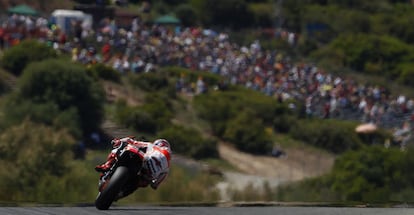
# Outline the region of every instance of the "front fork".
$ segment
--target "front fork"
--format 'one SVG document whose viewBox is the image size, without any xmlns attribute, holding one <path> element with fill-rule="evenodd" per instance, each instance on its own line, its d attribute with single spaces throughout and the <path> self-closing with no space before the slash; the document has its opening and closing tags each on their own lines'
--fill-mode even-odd
<svg viewBox="0 0 414 215">
<path fill-rule="evenodd" d="M 116 160 L 114 164 L 112 166 L 107 172 L 103 173 L 101 173 L 100 178 L 98 184 L 98 188 L 99 192 L 101 192 L 105 186 L 106 184 L 109 180 L 117 167 L 118 160 Z"/>
<path fill-rule="evenodd" d="M 124 149 L 128 144 L 125 142 L 121 142 L 121 144 L 117 147 L 115 152 L 116 156 L 115 158 L 115 162 L 107 172 L 101 174 L 100 177 L 98 184 L 98 190 L 101 192 L 108 181 L 114 172 L 117 167 L 118 159 L 119 155 L 120 156 L 122 149 Z"/>
</svg>

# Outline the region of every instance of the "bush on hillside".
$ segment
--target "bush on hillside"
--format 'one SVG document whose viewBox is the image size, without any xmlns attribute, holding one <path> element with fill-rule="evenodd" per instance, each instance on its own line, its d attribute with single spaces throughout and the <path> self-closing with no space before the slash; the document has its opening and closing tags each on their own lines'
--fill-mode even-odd
<svg viewBox="0 0 414 215">
<path fill-rule="evenodd" d="M 390 14 L 383 14 L 379 15 L 373 19 L 374 23 L 374 26 L 379 26 L 377 27 L 383 29 L 397 38 L 399 38 L 409 44 L 414 44 L 414 30 L 410 26 L 412 25 L 409 20 L 413 20 L 414 16 L 412 12 L 414 10 L 411 4 L 402 5 L 402 4 L 396 7 L 396 13 Z"/>
<path fill-rule="evenodd" d="M 168 89 L 169 84 L 166 76 L 162 74 L 158 73 L 143 73 L 141 74 L 133 75 L 129 76 L 129 81 L 133 86 L 141 89 L 148 92 L 153 92 L 158 91 L 162 89 Z"/>
<path fill-rule="evenodd" d="M 295 127 L 296 123 L 300 123 L 296 116 L 288 114 L 280 114 L 274 118 L 273 125 L 274 130 L 278 132 L 285 133 L 289 133 L 290 130 Z"/>
<path fill-rule="evenodd" d="M 140 132 L 145 132 L 153 134 L 157 131 L 157 127 L 156 120 L 147 112 L 138 107 L 129 107 L 124 100 L 121 100 L 116 103 L 115 108 L 115 120 L 120 124 L 128 128 L 131 128 Z"/>
<path fill-rule="evenodd" d="M 171 109 L 172 104 L 170 103 L 168 98 L 165 94 L 159 93 L 151 93 L 146 96 L 144 104 L 138 107 L 131 107 L 127 106 L 126 102 L 122 100 L 116 103 L 115 116 L 117 122 L 129 128 L 132 128 L 138 131 L 146 132 L 154 134 L 158 131 L 163 129 L 171 125 L 171 120 L 173 116 L 173 113 Z"/>
<path fill-rule="evenodd" d="M 41 61 L 45 59 L 52 58 L 57 58 L 57 53 L 53 48 L 49 47 L 45 44 L 32 40 L 26 40 L 11 48 L 6 50 L 2 58 L 2 64 L 3 68 L 16 75 L 20 75 L 29 63 Z"/>
<path fill-rule="evenodd" d="M 414 175 L 410 169 L 414 163 L 413 149 L 411 148 L 404 152 L 394 148 L 387 148 L 380 146 L 369 146 L 357 151 L 350 151 L 343 154 L 338 157 L 331 172 L 325 176 L 305 180 L 297 183 L 279 187 L 278 191 L 279 201 L 309 201 L 332 202 L 369 202 L 378 203 L 401 202 L 410 202 L 414 201 L 414 191 L 413 187 Z"/>
<path fill-rule="evenodd" d="M 179 4 L 175 9 L 175 13 L 177 17 L 181 22 L 182 25 L 185 26 L 189 27 L 196 26 L 198 21 L 196 17 L 197 17 L 197 15 L 195 9 L 188 4 Z"/>
<path fill-rule="evenodd" d="M 87 68 L 87 73 L 92 77 L 97 80 L 100 79 L 111 81 L 119 83 L 121 79 L 121 74 L 112 68 L 103 64 L 99 63 L 100 64 L 94 64 Z"/>
<path fill-rule="evenodd" d="M 367 74 L 384 76 L 393 80 L 397 79 L 400 75 L 398 72 L 398 66 L 406 61 L 409 57 L 414 56 L 414 49 L 396 38 L 385 36 L 381 36 L 366 34 L 353 34 L 351 35 L 342 35 L 332 41 L 328 47 L 312 53 L 312 57 L 321 60 L 328 59 L 334 62 L 339 62 L 341 67 L 347 67 L 357 71 L 366 73 Z"/>
<path fill-rule="evenodd" d="M 260 154 L 264 154 L 269 152 L 272 148 L 273 144 L 271 138 L 265 131 L 265 127 L 262 120 L 255 115 L 254 111 L 248 109 L 240 113 L 233 119 L 228 122 L 225 132 L 223 136 L 224 140 L 228 141 L 234 144 L 239 149 L 251 153 Z"/>
<path fill-rule="evenodd" d="M 239 29 L 244 27 L 251 26 L 254 22 L 253 13 L 249 10 L 248 5 L 245 0 L 211 0 L 209 1 L 199 1 L 195 5 L 201 20 L 204 25 L 209 26 L 214 26 L 225 27 L 235 29 Z"/>
<path fill-rule="evenodd" d="M 178 67 L 167 67 L 162 69 L 162 72 L 167 74 L 168 76 L 173 77 L 177 80 L 180 78 L 184 79 L 184 81 L 188 84 L 193 83 L 191 82 L 195 83 L 199 77 L 203 77 L 202 78 L 204 82 L 207 86 L 215 86 L 219 84 L 219 83 L 222 79 L 222 77 L 216 74 L 209 72 L 199 71 L 195 72 L 192 70 L 184 68 Z"/>
<path fill-rule="evenodd" d="M 51 102 L 40 103 L 36 103 L 30 100 L 18 98 L 18 97 L 12 95 L 8 97 L 7 96 L 5 104 L 1 107 L 3 112 L 7 113 L 2 119 L 0 123 L 0 127 L 4 129 L 20 124 L 27 119 L 35 123 L 47 125 L 59 129 L 66 129 L 75 137 L 81 137 L 82 132 L 81 130 L 79 116 L 75 108 L 70 108 L 64 111 L 60 111 L 58 107 L 55 103 Z"/>
<path fill-rule="evenodd" d="M 242 89 L 237 90 L 221 91 L 212 92 L 208 94 L 194 97 L 194 106 L 196 109 L 199 116 L 209 122 L 214 133 L 219 137 L 223 137 L 228 125 L 228 121 L 238 117 L 243 112 L 248 109 L 254 112 L 254 117 L 259 119 L 265 125 L 269 126 L 275 124 L 275 120 L 279 119 L 286 114 L 289 115 L 293 115 L 293 113 L 285 103 L 279 103 L 273 98 L 252 90 Z"/>
<path fill-rule="evenodd" d="M 79 65 L 60 60 L 51 59 L 32 64 L 26 68 L 19 82 L 18 86 L 20 90 L 17 96 L 24 100 L 28 100 L 38 104 L 47 103 L 55 103 L 59 111 L 65 111 L 74 108 L 79 117 L 82 130 L 87 133 L 98 130 L 103 117 L 103 109 L 104 95 L 102 87 L 98 83 L 93 81 L 86 73 L 85 68 Z"/>
<path fill-rule="evenodd" d="M 6 92 L 8 88 L 7 84 L 6 84 L 4 76 L 0 73 L 0 95 Z"/>
<path fill-rule="evenodd" d="M 64 203 L 73 202 L 85 202 L 93 198 L 96 194 L 96 186 L 91 186 L 91 176 L 96 177 L 96 173 L 91 174 L 91 171 L 78 164 L 73 166 L 73 148 L 76 146 L 75 141 L 67 132 L 39 124 L 25 121 L 20 124 L 9 128 L 0 134 L 0 182 L 2 185 L 2 192 L 0 194 L 0 201 L 15 202 L 34 202 L 53 203 L 60 202 Z"/>
<path fill-rule="evenodd" d="M 54 175 L 59 176 L 63 175 L 65 172 L 66 161 L 70 160 L 73 155 L 71 151 L 75 143 L 72 137 L 65 132 L 51 129 L 52 128 L 42 125 L 33 123 L 26 120 L 21 124 L 8 129 L 0 135 L 1 142 L 0 155 L 2 161 L 10 161 L 15 163 L 17 167 L 19 167 L 33 173 L 33 177 L 42 175 L 42 172 L 47 172 Z M 35 180 L 33 179 L 27 178 L 30 180 Z"/>
<path fill-rule="evenodd" d="M 412 63 L 405 63 L 398 66 L 397 70 L 400 75 L 398 79 L 396 80 L 400 83 L 404 84 L 408 86 L 414 86 L 414 64 Z"/>
<path fill-rule="evenodd" d="M 255 20 L 256 21 L 254 21 L 257 26 L 264 27 L 270 27 L 274 26 L 274 14 L 275 12 L 273 7 L 269 7 L 271 6 L 266 2 L 261 2 L 263 3 L 258 2 L 257 3 L 249 4 L 249 8 L 252 13 Z"/>
<path fill-rule="evenodd" d="M 36 185 L 45 175 L 51 175 L 59 177 L 64 175 L 68 169 L 67 165 L 67 161 L 72 159 L 73 154 L 71 150 L 75 142 L 67 133 L 57 131 L 41 125 L 26 121 L 19 125 L 8 129 L 0 135 L 0 162 L 2 167 L 7 167 L 14 166 L 6 171 L 1 171 L 0 178 L 3 184 L 12 189 L 11 193 L 7 193 L 9 200 L 13 200 L 23 194 L 18 191 L 17 187 L 21 188 L 25 188 L 24 196 L 34 201 L 36 196 Z"/>
<path fill-rule="evenodd" d="M 235 116 L 238 111 L 234 106 L 232 106 L 231 102 L 225 99 L 220 97 L 219 92 L 207 95 L 203 95 L 194 97 L 194 106 L 196 110 L 199 117 L 209 122 L 213 131 L 214 135 L 221 137 L 224 133 L 226 126 L 227 121 L 233 116 Z"/>
<path fill-rule="evenodd" d="M 130 115 L 127 120 L 126 123 L 127 126 L 132 128 L 137 131 L 141 131 L 143 132 L 155 134 L 158 128 L 157 123 L 157 121 L 147 112 L 138 108 L 136 108 Z"/>
<path fill-rule="evenodd" d="M 299 123 L 296 123 L 294 127 L 290 129 L 290 135 L 294 138 L 305 142 L 314 146 L 322 148 L 337 154 L 342 153 L 348 150 L 353 150 L 358 149 L 362 146 L 363 142 L 359 137 L 355 130 L 357 123 L 353 122 L 333 120 L 327 119 L 316 119 L 312 120 L 303 120 Z"/>
<path fill-rule="evenodd" d="M 410 170 L 410 166 L 414 165 L 412 157 L 412 149 L 402 153 L 399 149 L 391 148 L 385 148 L 380 145 L 375 147 L 368 147 L 362 150 L 347 153 L 337 159 L 330 175 L 331 189 L 341 195 L 341 200 L 371 202 L 386 202 L 398 200 L 394 198 L 407 189 L 412 189 L 414 185 L 413 181 L 414 177 Z M 398 199 L 405 201 L 413 201 L 412 195 L 411 200 L 405 199 Z"/>
<path fill-rule="evenodd" d="M 139 107 L 142 110 L 148 113 L 152 119 L 156 122 L 156 126 L 158 130 L 161 130 L 171 125 L 171 120 L 173 116 L 172 104 L 170 100 L 166 94 L 160 93 L 151 93 L 145 96 L 145 104 Z"/>
<path fill-rule="evenodd" d="M 170 142 L 173 152 L 174 153 L 186 155 L 192 157 L 196 159 L 209 158 L 218 158 L 217 143 L 214 139 L 207 139 L 203 138 L 200 132 L 192 128 L 188 128 L 181 126 L 176 125 L 172 125 L 160 132 L 157 136 L 167 139 Z"/>
</svg>

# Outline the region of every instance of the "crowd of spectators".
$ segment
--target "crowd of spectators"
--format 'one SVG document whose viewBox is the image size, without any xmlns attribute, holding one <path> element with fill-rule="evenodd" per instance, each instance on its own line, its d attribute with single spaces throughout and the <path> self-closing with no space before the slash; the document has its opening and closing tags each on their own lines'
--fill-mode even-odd
<svg viewBox="0 0 414 215">
<path fill-rule="evenodd" d="M 277 50 L 266 50 L 262 48 L 259 39 L 248 45 L 240 45 L 233 42 L 227 33 L 201 28 L 181 28 L 177 26 L 149 25 L 143 23 L 136 17 L 128 28 L 120 28 L 113 20 L 105 19 L 94 29 L 86 28 L 80 23 L 74 23 L 71 31 L 63 32 L 58 26 L 52 25 L 43 17 L 35 18 L 12 15 L 3 21 L 0 30 L 0 43 L 2 49 L 15 45 L 22 39 L 33 38 L 46 42 L 59 51 L 68 53 L 72 55 L 72 60 L 88 65 L 96 63 L 103 63 L 122 73 L 134 73 L 151 72 L 158 67 L 169 66 L 178 66 L 187 68 L 197 72 L 209 72 L 223 76 L 228 84 L 242 85 L 247 88 L 259 91 L 269 96 L 275 97 L 276 101 L 297 100 L 303 101 L 305 107 L 295 107 L 292 102 L 291 108 L 301 108 L 309 116 L 318 116 L 324 118 L 336 118 L 356 120 L 373 123 L 381 127 L 390 128 L 400 127 L 405 122 L 413 122 L 414 100 L 403 95 L 394 94 L 381 86 L 361 84 L 352 79 L 333 75 L 313 63 L 295 62 Z M 176 88 L 180 90 L 191 88 L 196 93 L 203 93 L 208 89 L 201 77 L 194 83 L 188 83 L 183 76 Z M 297 35 L 287 32 L 278 35 L 278 39 L 283 39 L 293 46 Z"/>
</svg>

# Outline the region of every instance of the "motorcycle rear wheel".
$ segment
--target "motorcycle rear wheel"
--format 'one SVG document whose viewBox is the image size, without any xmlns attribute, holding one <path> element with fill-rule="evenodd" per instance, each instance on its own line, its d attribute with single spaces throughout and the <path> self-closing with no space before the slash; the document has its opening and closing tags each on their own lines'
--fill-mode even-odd
<svg viewBox="0 0 414 215">
<path fill-rule="evenodd" d="M 124 166 L 119 166 L 115 171 L 111 178 L 110 178 L 108 183 L 98 195 L 95 201 L 95 205 L 97 209 L 102 210 L 108 210 L 111 205 L 120 191 L 123 186 L 124 186 L 128 179 L 128 168 Z"/>
</svg>

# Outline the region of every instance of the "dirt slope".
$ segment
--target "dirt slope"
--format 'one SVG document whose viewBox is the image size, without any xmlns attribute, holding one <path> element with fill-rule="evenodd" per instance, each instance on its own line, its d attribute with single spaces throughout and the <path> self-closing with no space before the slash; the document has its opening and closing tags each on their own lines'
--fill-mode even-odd
<svg viewBox="0 0 414 215">
<path fill-rule="evenodd" d="M 269 156 L 258 156 L 242 152 L 237 150 L 229 144 L 222 143 L 218 145 L 221 158 L 227 161 L 238 168 L 244 173 L 259 176 L 277 178 L 283 181 L 294 181 L 301 180 L 305 178 L 317 176 L 327 172 L 331 169 L 334 159 L 332 156 L 320 154 L 313 154 L 297 149 L 286 149 L 287 157 L 277 158 Z"/>
<path fill-rule="evenodd" d="M 321 153 L 310 153 L 306 150 L 296 149 L 286 149 L 287 156 L 282 158 L 278 158 L 267 156 L 257 156 L 239 151 L 230 145 L 225 143 L 219 143 L 219 149 L 220 157 L 238 168 L 241 172 L 223 172 L 224 180 L 216 186 L 220 190 L 222 202 L 231 200 L 231 190 L 244 190 L 248 186 L 253 186 L 259 193 L 264 187 L 265 182 L 272 188 L 279 186 L 279 185 L 321 175 L 330 171 L 334 162 L 334 157 L 330 155 Z"/>
</svg>

